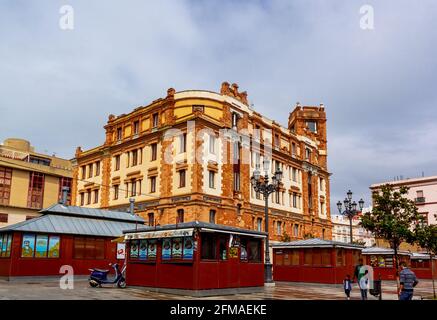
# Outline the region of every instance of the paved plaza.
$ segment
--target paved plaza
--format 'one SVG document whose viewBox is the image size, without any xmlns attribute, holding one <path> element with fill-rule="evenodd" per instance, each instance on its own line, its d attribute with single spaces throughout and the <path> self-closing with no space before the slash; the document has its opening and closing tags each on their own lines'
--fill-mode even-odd
<svg viewBox="0 0 437 320">
<path fill-rule="evenodd" d="M 41 299 L 58 300 L 68 299 L 75 300 L 79 299 L 96 300 L 152 300 L 169 299 L 173 300 L 184 299 L 193 299 L 192 297 L 178 295 L 159 293 L 147 291 L 143 288 L 139 287 L 129 287 L 125 289 L 121 289 L 109 286 L 101 288 L 91 288 L 86 281 L 76 281 L 74 285 L 74 289 L 65 290 L 60 288 L 58 282 L 54 281 L 45 281 L 41 282 L 28 280 L 24 281 L 12 281 L 0 280 L 0 299 L 7 300 L 26 299 L 37 300 Z M 345 300 L 342 286 L 300 283 L 282 283 L 278 282 L 275 287 L 265 287 L 262 292 L 249 294 L 228 295 L 198 298 L 194 299 L 214 299 L 230 300 L 243 299 L 252 300 L 275 299 L 300 300 Z M 421 299 L 421 297 L 430 297 L 432 294 L 432 281 L 422 280 L 419 284 L 416 290 L 414 299 Z M 396 289 L 396 283 L 387 281 L 383 283 L 383 300 L 397 300 Z M 355 284 L 350 299 L 355 300 L 360 300 L 360 293 Z M 369 300 L 376 300 L 374 296 L 369 295 Z"/>
</svg>

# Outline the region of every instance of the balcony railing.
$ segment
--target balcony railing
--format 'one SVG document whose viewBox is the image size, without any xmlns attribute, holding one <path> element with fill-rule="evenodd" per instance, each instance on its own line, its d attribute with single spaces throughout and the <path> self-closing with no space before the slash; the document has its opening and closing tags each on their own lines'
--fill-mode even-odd
<svg viewBox="0 0 437 320">
<path fill-rule="evenodd" d="M 425 202 L 425 197 L 417 197 L 419 198 L 415 198 L 415 203 L 418 204 L 424 204 Z"/>
</svg>

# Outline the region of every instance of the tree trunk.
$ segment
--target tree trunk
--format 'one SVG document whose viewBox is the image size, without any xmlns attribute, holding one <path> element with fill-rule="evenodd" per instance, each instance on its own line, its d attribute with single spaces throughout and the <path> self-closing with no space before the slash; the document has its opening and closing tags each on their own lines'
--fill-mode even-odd
<svg viewBox="0 0 437 320">
<path fill-rule="evenodd" d="M 431 272 L 431 276 L 433 288 L 433 298 L 435 299 L 437 298 L 436 295 L 435 285 L 434 276 L 434 270 L 433 259 L 434 255 L 430 253 L 430 260 Z"/>
<path fill-rule="evenodd" d="M 398 254 L 398 246 L 397 242 L 394 241 L 393 243 L 394 255 L 395 265 L 394 263 L 396 270 L 395 276 L 396 275 L 397 292 L 399 292 L 400 285 L 399 280 L 399 271 Z"/>
</svg>

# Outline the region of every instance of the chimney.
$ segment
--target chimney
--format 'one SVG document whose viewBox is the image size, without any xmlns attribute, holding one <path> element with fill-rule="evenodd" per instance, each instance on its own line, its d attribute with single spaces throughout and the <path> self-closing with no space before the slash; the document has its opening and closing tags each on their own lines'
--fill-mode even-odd
<svg viewBox="0 0 437 320">
<path fill-rule="evenodd" d="M 134 207 L 135 200 L 134 198 L 130 198 L 129 200 L 130 204 L 130 208 L 129 211 L 131 215 L 135 216 Z"/>
<path fill-rule="evenodd" d="M 63 188 L 62 186 L 62 196 L 61 203 L 63 206 L 67 206 L 68 205 L 67 201 L 68 197 L 69 187 L 64 186 Z"/>
</svg>

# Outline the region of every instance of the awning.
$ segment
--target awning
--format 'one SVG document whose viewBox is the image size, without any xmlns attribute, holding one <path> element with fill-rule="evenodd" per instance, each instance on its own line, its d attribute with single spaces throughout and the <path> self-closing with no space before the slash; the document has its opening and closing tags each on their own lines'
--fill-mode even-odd
<svg viewBox="0 0 437 320">
<path fill-rule="evenodd" d="M 124 238 L 126 240 L 139 239 L 143 239 L 164 238 L 177 237 L 192 236 L 194 231 L 194 228 L 187 228 L 185 229 L 168 230 L 154 231 L 146 232 L 130 233 L 126 234 Z"/>
<path fill-rule="evenodd" d="M 113 243 L 124 243 L 125 241 L 125 236 L 120 236 L 122 237 L 119 237 L 110 241 Z"/>
</svg>

